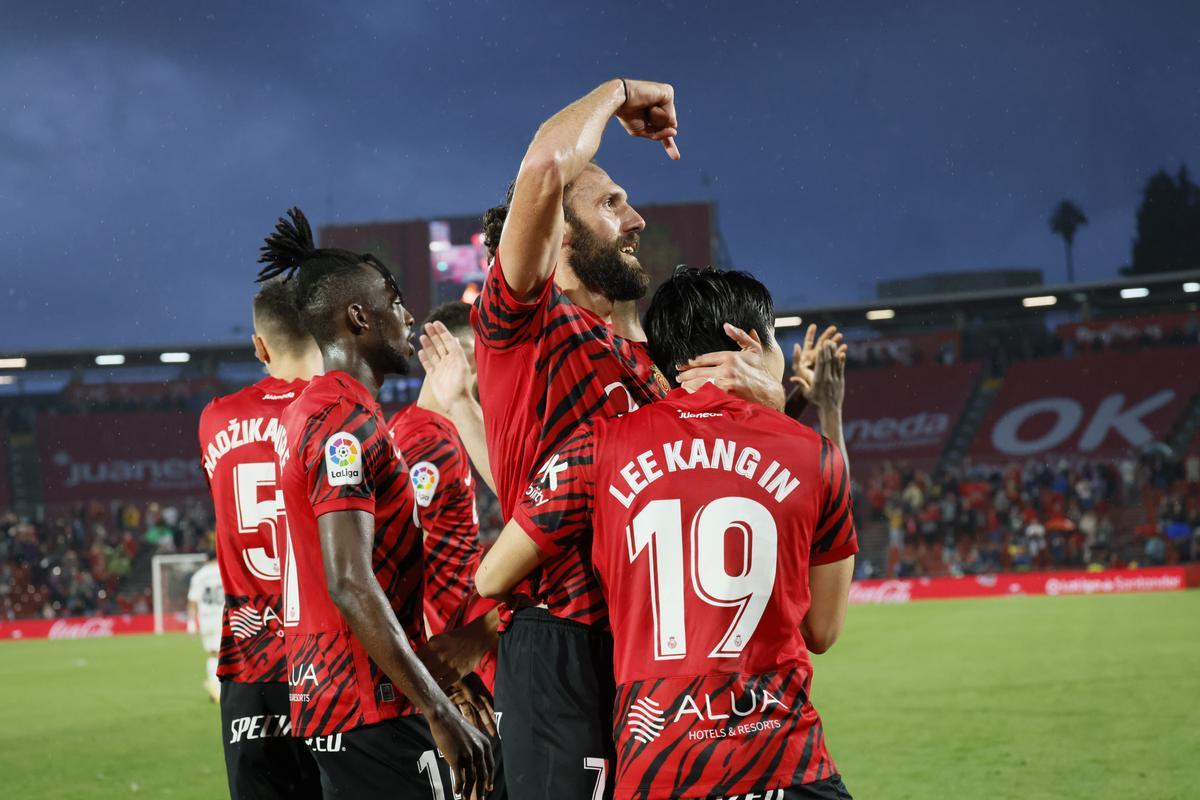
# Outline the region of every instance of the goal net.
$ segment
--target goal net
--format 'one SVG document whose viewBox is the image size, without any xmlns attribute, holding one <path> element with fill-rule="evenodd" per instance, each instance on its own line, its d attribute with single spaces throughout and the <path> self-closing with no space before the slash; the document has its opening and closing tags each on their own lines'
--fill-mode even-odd
<svg viewBox="0 0 1200 800">
<path fill-rule="evenodd" d="M 155 634 L 161 634 L 167 630 L 186 630 L 187 597 L 191 575 L 210 558 L 202 553 L 155 555 L 151 563 L 154 624 Z"/>
</svg>

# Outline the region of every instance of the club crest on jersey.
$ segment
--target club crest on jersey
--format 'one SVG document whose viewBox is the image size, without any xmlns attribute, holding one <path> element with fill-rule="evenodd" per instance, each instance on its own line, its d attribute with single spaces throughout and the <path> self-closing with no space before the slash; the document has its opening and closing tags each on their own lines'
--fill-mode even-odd
<svg viewBox="0 0 1200 800">
<path fill-rule="evenodd" d="M 356 437 L 346 431 L 334 434 L 325 441 L 325 461 L 327 481 L 330 486 L 358 485 L 363 482 L 363 469 L 362 446 Z"/>
<path fill-rule="evenodd" d="M 440 472 L 435 465 L 427 461 L 423 461 L 414 465 L 410 473 L 411 482 L 414 489 L 417 504 L 422 507 L 428 507 L 431 503 L 436 492 L 440 478 Z"/>
</svg>

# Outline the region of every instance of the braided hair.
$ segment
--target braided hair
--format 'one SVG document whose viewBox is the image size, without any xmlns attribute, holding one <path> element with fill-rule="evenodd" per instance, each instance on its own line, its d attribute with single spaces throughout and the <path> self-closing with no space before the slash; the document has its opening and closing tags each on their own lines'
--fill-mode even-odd
<svg viewBox="0 0 1200 800">
<path fill-rule="evenodd" d="M 316 248 L 308 219 L 299 208 L 293 207 L 287 212 L 288 217 L 277 220 L 274 233 L 266 237 L 258 262 L 263 264 L 256 280 L 261 283 L 281 278 L 283 283 L 295 278 L 294 300 L 304 327 L 321 346 L 330 343 L 337 336 L 336 310 L 356 301 L 362 301 L 367 294 L 362 282 L 367 275 L 361 267 L 369 267 L 383 277 L 387 286 L 402 297 L 402 293 L 391 271 L 377 258 L 370 254 L 359 254 L 336 248 Z"/>
</svg>

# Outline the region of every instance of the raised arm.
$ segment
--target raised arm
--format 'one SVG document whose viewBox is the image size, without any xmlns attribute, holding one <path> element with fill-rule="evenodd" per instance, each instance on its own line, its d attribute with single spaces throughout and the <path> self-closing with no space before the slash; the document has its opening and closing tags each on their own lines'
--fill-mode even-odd
<svg viewBox="0 0 1200 800">
<path fill-rule="evenodd" d="M 538 130 L 522 161 L 498 250 L 504 277 L 515 296 L 522 300 L 536 296 L 551 275 L 558 258 L 565 224 L 562 207 L 565 189 L 597 154 L 605 126 L 614 115 L 631 135 L 662 141 L 672 159 L 680 157 L 673 141 L 677 128 L 672 86 L 642 81 L 614 79 L 606 82 L 548 119 Z"/>
<path fill-rule="evenodd" d="M 327 586 L 332 600 L 370 657 L 426 717 L 436 742 L 454 771 L 457 789 L 465 796 L 483 796 L 490 787 L 493 768 L 491 747 L 487 739 L 463 718 L 414 652 L 374 573 L 371 558 L 375 530 L 373 514 L 360 510 L 345 510 L 326 513 L 317 518 Z"/>
<path fill-rule="evenodd" d="M 442 322 L 426 324 L 420 339 L 421 347 L 418 356 L 435 398 L 457 430 L 472 464 L 482 479 L 495 494 L 496 489 L 490 465 L 482 409 L 473 394 L 474 380 L 463 346 Z"/>
</svg>

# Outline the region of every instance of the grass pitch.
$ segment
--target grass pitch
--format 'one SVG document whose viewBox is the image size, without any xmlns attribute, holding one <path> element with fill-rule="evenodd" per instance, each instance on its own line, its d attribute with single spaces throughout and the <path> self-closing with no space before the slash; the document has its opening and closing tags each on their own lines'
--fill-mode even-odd
<svg viewBox="0 0 1200 800">
<path fill-rule="evenodd" d="M 1200 591 L 1137 595 L 920 602 L 904 606 L 852 606 L 843 638 L 830 654 L 816 658 L 814 700 L 825 719 L 827 742 L 857 800 L 1045 798 L 1195 798 L 1200 774 Z M 197 641 L 181 635 L 0 643 L 0 780 L 5 798 L 218 798 L 226 795 L 217 710 L 201 690 L 204 657 Z"/>
</svg>

